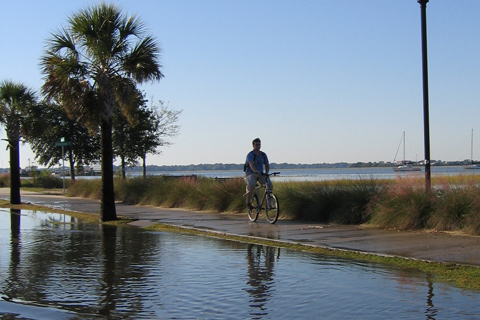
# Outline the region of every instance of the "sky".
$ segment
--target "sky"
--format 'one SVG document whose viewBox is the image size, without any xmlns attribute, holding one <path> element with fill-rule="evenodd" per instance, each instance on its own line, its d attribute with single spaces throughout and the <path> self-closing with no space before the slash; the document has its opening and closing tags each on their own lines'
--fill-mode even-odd
<svg viewBox="0 0 480 320">
<path fill-rule="evenodd" d="M 142 89 L 151 101 L 163 100 L 171 109 L 182 110 L 178 123 L 181 127 L 178 136 L 170 139 L 172 145 L 161 149 L 160 155 L 147 155 L 147 165 L 178 165 L 212 163 L 243 163 L 247 153 L 252 149 L 252 139 L 259 137 L 270 161 L 278 163 L 317 163 L 394 161 L 403 159 L 402 148 L 397 152 L 402 134 L 406 131 L 406 159 L 424 160 L 424 128 L 420 5 L 414 0 L 301 0 L 295 1 L 275 0 L 141 0 L 137 1 L 111 0 L 128 15 L 136 15 L 146 24 L 148 33 L 158 41 L 162 51 L 160 60 L 165 77 L 159 82 L 142 85 Z M 430 147 L 431 159 L 447 161 L 470 159 L 472 129 L 474 133 L 473 159 L 480 159 L 480 0 L 430 0 L 427 6 Z M 85 0 L 70 1 L 60 0 L 1 0 L 0 25 L 0 79 L 23 83 L 39 93 L 43 82 L 38 61 L 45 51 L 45 43 L 55 32 L 68 25 L 68 19 L 77 11 L 100 2 Z M 21 149 L 21 167 L 36 164 L 35 156 L 26 144 Z M 7 143 L 3 139 L 0 144 L 0 167 L 8 167 Z M 0 139 L 6 138 L 4 127 L 0 126 Z"/>
</svg>

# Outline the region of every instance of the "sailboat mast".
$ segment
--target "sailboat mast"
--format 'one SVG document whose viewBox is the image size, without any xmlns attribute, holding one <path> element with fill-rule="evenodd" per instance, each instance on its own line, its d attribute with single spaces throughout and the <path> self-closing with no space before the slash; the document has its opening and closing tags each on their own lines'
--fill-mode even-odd
<svg viewBox="0 0 480 320">
<path fill-rule="evenodd" d="M 471 139 L 471 162 L 473 165 L 473 130 L 472 128 Z"/>
<path fill-rule="evenodd" d="M 405 130 L 403 133 L 403 162 L 404 164 L 406 159 L 405 156 L 405 143 L 406 145 L 405 140 Z"/>
</svg>

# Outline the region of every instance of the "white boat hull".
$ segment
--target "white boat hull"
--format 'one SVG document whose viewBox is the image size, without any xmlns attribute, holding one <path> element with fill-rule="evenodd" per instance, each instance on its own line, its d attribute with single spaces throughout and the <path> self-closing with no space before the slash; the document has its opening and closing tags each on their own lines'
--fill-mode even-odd
<svg viewBox="0 0 480 320">
<path fill-rule="evenodd" d="M 395 167 L 392 169 L 396 172 L 410 172 L 421 171 L 421 168 L 417 167 L 415 167 L 408 165 L 405 165 L 401 166 Z"/>
</svg>

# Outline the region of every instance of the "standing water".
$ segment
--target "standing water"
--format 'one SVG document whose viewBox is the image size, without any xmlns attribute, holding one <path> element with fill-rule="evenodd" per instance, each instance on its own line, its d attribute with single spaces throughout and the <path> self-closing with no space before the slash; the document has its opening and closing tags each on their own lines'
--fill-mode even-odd
<svg viewBox="0 0 480 320">
<path fill-rule="evenodd" d="M 455 288 L 447 284 L 433 283 L 428 275 L 415 271 L 369 263 L 264 246 L 252 245 L 200 236 L 161 232 L 154 232 L 128 227 L 113 227 L 82 223 L 66 215 L 24 210 L 0 209 L 0 319 L 298 319 L 472 319 L 480 317 L 479 293 Z"/>
</svg>

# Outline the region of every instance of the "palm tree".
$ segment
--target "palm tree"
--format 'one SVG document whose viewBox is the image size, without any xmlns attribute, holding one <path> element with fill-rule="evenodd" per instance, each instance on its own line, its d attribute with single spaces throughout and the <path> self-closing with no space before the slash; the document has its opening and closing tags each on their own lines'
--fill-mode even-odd
<svg viewBox="0 0 480 320">
<path fill-rule="evenodd" d="M 54 34 L 48 41 L 47 51 L 41 62 L 43 72 L 46 76 L 43 91 L 48 97 L 60 100 L 71 116 L 100 127 L 101 137 L 102 182 L 101 221 L 116 220 L 113 178 L 112 120 L 114 111 L 117 107 L 122 110 L 131 107 L 130 96 L 136 92 L 136 85 L 145 81 L 160 80 L 163 76 L 159 62 L 160 48 L 152 37 L 144 34 L 144 26 L 135 16 L 127 17 L 115 5 L 102 4 L 79 11 L 69 18 L 69 26 Z"/>
<path fill-rule="evenodd" d="M 35 93 L 24 85 L 10 81 L 4 81 L 0 83 L 0 124 L 4 125 L 6 130 L 8 146 L 10 150 L 10 204 L 21 204 L 20 189 L 20 159 L 19 146 L 22 130 L 22 124 L 25 117 L 28 113 L 29 108 L 35 101 Z"/>
</svg>

